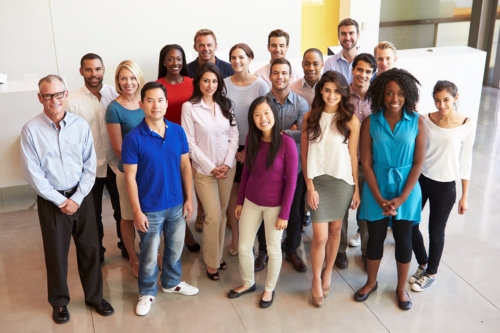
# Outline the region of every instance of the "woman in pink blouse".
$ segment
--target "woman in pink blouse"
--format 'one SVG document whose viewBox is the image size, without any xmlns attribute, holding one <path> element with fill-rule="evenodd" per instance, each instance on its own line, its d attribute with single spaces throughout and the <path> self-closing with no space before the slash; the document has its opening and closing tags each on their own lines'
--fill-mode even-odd
<svg viewBox="0 0 500 333">
<path fill-rule="evenodd" d="M 215 64 L 207 63 L 199 67 L 198 71 L 194 78 L 194 91 L 191 99 L 182 106 L 181 122 L 187 136 L 193 167 L 194 187 L 205 210 L 205 218 L 203 230 L 203 256 L 206 267 L 207 276 L 213 280 L 219 280 L 219 270 L 227 270 L 227 265 L 222 258 L 225 230 L 227 218 L 226 212 L 235 172 L 235 157 L 238 146 L 239 137 L 233 113 L 231 100 L 226 97 L 226 89 L 221 75 Z"/>
</svg>

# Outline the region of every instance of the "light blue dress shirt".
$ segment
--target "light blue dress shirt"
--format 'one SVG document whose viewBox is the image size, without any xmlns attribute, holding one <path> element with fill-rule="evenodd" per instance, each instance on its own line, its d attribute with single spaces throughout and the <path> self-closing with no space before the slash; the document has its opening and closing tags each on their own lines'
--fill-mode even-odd
<svg viewBox="0 0 500 333">
<path fill-rule="evenodd" d="M 65 202 L 66 198 L 57 190 L 67 190 L 79 185 L 76 191 L 70 198 L 79 205 L 89 193 L 94 185 L 96 174 L 96 154 L 94 149 L 93 138 L 88 124 L 84 119 L 67 111 L 64 117 L 59 124 L 60 129 L 43 113 L 33 118 L 24 125 L 21 132 L 20 145 L 21 165 L 24 177 L 40 196 L 58 206 Z"/>
</svg>

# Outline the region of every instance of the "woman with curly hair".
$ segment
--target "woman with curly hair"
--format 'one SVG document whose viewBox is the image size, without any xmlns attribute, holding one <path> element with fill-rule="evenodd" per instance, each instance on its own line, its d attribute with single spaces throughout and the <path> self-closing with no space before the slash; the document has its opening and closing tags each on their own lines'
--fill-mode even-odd
<svg viewBox="0 0 500 333">
<path fill-rule="evenodd" d="M 226 95 L 226 90 L 224 82 L 218 68 L 213 63 L 207 63 L 200 66 L 193 80 L 194 90 L 191 99 L 182 105 L 181 121 L 187 137 L 193 166 L 193 174 L 195 189 L 205 211 L 205 217 L 203 237 L 203 256 L 206 267 L 207 276 L 214 281 L 219 279 L 219 269 L 223 270 L 227 269 L 227 265 L 222 258 L 226 221 L 226 211 L 235 173 L 235 157 L 238 146 L 239 135 L 232 110 L 232 102 Z"/>
<path fill-rule="evenodd" d="M 349 101 L 350 95 L 348 83 L 342 74 L 334 71 L 326 71 L 316 85 L 314 97 L 311 110 L 305 114 L 302 127 L 301 146 L 301 159 L 307 190 L 307 203 L 311 209 L 313 236 L 311 247 L 311 258 L 313 274 L 312 287 L 312 299 L 313 305 L 320 307 L 330 290 L 331 277 L 334 263 L 339 248 L 342 219 L 349 205 L 354 209 L 358 207 L 360 199 L 358 185 L 358 160 L 357 155 L 360 124 L 358 119 L 354 114 L 354 107 Z"/>
<path fill-rule="evenodd" d="M 398 281 L 396 291 L 399 309 L 409 310 L 412 304 L 405 287 L 412 254 L 412 227 L 421 220 L 421 192 L 418 179 L 422 169 L 425 153 L 426 139 L 425 122 L 415 109 L 419 98 L 419 81 L 407 71 L 394 68 L 381 74 L 372 82 L 366 96 L 371 100 L 372 115 L 364 120 L 361 130 L 360 141 L 360 156 L 366 182 L 362 191 L 362 199 L 359 218 L 367 221 L 369 237 L 367 248 L 367 280 L 364 286 L 355 293 L 354 300 L 364 302 L 378 286 L 377 277 L 378 271 L 383 254 L 383 249 L 389 223 L 391 221 L 395 245 L 395 253 Z"/>
</svg>

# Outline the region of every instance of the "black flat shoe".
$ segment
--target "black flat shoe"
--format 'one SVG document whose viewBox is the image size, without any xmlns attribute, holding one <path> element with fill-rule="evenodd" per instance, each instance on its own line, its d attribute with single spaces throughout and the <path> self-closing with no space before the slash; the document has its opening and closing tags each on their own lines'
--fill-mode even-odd
<svg viewBox="0 0 500 333">
<path fill-rule="evenodd" d="M 359 293 L 359 291 L 357 291 L 354 295 L 354 299 L 359 302 L 363 302 L 367 300 L 370 295 L 373 291 L 377 290 L 378 286 L 378 282 L 377 281 L 375 285 L 368 293 L 364 294 Z"/>
<path fill-rule="evenodd" d="M 201 248 L 199 244 L 200 243 L 196 243 L 193 245 L 189 245 L 186 243 L 185 242 L 186 247 L 187 247 L 189 252 L 199 252 Z"/>
<path fill-rule="evenodd" d="M 233 299 L 238 298 L 243 295 L 250 292 L 254 292 L 256 289 L 256 284 L 254 284 L 254 285 L 248 288 L 247 289 L 240 292 L 236 292 L 234 289 L 229 291 L 228 296 L 228 298 Z"/>
<path fill-rule="evenodd" d="M 219 273 L 217 270 L 215 273 L 211 273 L 207 270 L 206 269 L 207 277 L 210 279 L 215 281 L 219 280 L 220 276 L 219 277 Z"/>
<path fill-rule="evenodd" d="M 399 298 L 397 291 L 396 290 L 396 295 L 398 302 L 398 307 L 402 310 L 407 310 L 411 309 L 412 305 L 411 299 L 410 298 L 406 290 L 405 292 L 408 298 L 408 301 L 401 301 Z"/>
<path fill-rule="evenodd" d="M 272 297 L 271 300 L 267 301 L 265 301 L 262 299 L 261 299 L 259 304 L 261 308 L 266 308 L 270 306 L 271 305 L 272 305 L 274 298 L 275 294 L 274 290 L 272 293 Z"/>
<path fill-rule="evenodd" d="M 53 321 L 57 324 L 62 324 L 68 322 L 70 318 L 70 315 L 66 305 L 62 306 L 56 307 L 54 307 L 52 317 Z"/>
<path fill-rule="evenodd" d="M 86 306 L 87 305 L 95 309 L 97 313 L 103 316 L 108 316 L 113 314 L 114 312 L 114 308 L 111 306 L 112 305 L 105 300 L 103 298 L 100 302 L 93 304 L 86 302 Z"/>
</svg>

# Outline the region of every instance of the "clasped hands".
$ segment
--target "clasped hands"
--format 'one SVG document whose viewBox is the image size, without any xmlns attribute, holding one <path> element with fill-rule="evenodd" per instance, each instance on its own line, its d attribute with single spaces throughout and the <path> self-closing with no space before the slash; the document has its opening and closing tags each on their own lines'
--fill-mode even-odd
<svg viewBox="0 0 500 333">
<path fill-rule="evenodd" d="M 383 211 L 383 215 L 388 217 L 397 215 L 397 209 L 401 204 L 400 200 L 397 198 L 393 198 L 395 199 L 388 200 L 384 200 L 380 205 Z"/>
<path fill-rule="evenodd" d="M 216 177 L 214 178 L 221 179 L 227 178 L 227 174 L 230 169 L 228 166 L 224 165 L 221 166 L 217 167 L 215 167 L 211 172 L 211 174 Z"/>
</svg>

